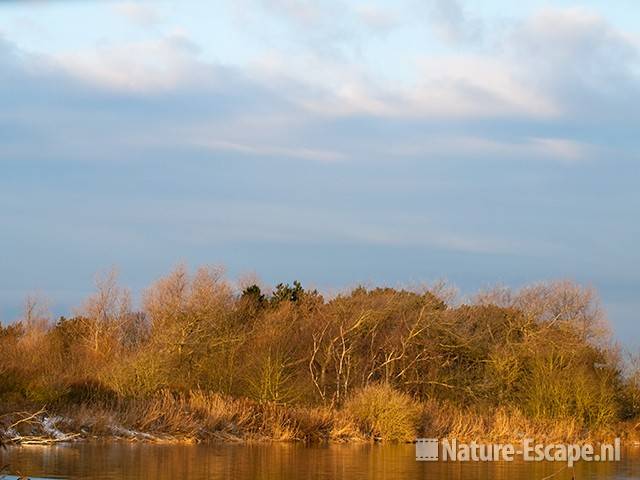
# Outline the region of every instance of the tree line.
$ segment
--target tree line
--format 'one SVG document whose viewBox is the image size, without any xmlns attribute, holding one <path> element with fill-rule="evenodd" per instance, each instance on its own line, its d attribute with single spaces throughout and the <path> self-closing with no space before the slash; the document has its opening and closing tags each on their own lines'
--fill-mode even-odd
<svg viewBox="0 0 640 480">
<path fill-rule="evenodd" d="M 595 291 L 567 281 L 541 283 L 515 290 L 501 288 L 480 292 L 467 302 L 455 302 L 444 288 L 416 290 L 358 287 L 327 300 L 318 291 L 306 289 L 299 283 L 281 284 L 269 292 L 254 283 L 236 291 L 218 268 L 203 267 L 192 273 L 182 265 L 146 289 L 139 309 L 133 309 L 130 293 L 118 284 L 114 272 L 98 278 L 95 291 L 74 314 L 52 322 L 36 300 L 27 300 L 21 320 L 0 328 L 0 404 L 5 406 L 90 404 L 151 397 L 161 391 L 179 394 L 196 391 L 213 392 L 262 404 L 318 406 L 338 409 L 368 387 L 381 385 L 408 398 L 483 412 L 512 407 L 531 419 L 574 419 L 586 428 L 597 428 L 638 417 L 640 406 L 638 375 L 631 372 L 612 342 Z"/>
</svg>

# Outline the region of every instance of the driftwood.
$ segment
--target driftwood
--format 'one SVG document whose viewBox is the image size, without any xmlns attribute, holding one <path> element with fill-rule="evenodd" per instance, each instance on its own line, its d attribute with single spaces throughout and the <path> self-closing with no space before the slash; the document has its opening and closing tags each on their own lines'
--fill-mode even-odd
<svg viewBox="0 0 640 480">
<path fill-rule="evenodd" d="M 35 413 L 21 412 L 16 413 L 12 414 L 8 414 L 4 416 L 27 415 L 12 424 L 8 428 L 9 430 L 13 429 L 22 424 L 27 423 L 41 423 L 36 421 L 39 415 L 46 413 L 45 407 L 43 407 Z"/>
<path fill-rule="evenodd" d="M 81 434 L 70 434 L 60 438 L 54 438 L 42 436 L 20 436 L 9 439 L 6 443 L 12 443 L 22 445 L 48 445 L 58 443 L 62 443 L 66 442 L 71 441 L 76 438 L 81 436 Z"/>
<path fill-rule="evenodd" d="M 5 429 L 5 434 L 13 435 L 8 438 L 0 439 L 0 447 L 5 448 L 7 444 L 26 445 L 46 445 L 71 441 L 80 436 L 80 434 L 62 434 L 61 436 L 41 435 L 21 435 L 15 434 L 15 429 L 21 425 L 26 424 L 37 427 L 44 432 L 48 432 L 42 417 L 46 412 L 46 407 L 44 407 L 34 413 L 26 412 L 19 412 L 3 415 L 0 417 L 11 418 L 20 417 Z"/>
</svg>

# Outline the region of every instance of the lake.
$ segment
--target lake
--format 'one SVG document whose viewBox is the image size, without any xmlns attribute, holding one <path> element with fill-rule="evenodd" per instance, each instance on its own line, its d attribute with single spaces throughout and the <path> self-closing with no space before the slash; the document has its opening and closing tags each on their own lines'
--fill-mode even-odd
<svg viewBox="0 0 640 480">
<path fill-rule="evenodd" d="M 294 479 L 447 479 L 473 480 L 477 479 L 540 480 L 551 475 L 553 479 L 617 479 L 640 478 L 640 447 L 624 448 L 621 462 L 593 463 L 579 462 L 573 470 L 564 467 L 564 463 L 539 463 L 522 461 L 486 463 L 464 462 L 416 462 L 414 445 L 379 445 L 365 444 L 351 445 L 251 444 L 167 445 L 132 443 L 79 443 L 69 445 L 12 447 L 0 452 L 0 464 L 11 466 L 10 472 L 39 477 L 49 476 L 73 479 L 172 479 L 187 479 L 191 480 L 232 478 L 236 480 L 263 479 L 285 480 Z"/>
</svg>

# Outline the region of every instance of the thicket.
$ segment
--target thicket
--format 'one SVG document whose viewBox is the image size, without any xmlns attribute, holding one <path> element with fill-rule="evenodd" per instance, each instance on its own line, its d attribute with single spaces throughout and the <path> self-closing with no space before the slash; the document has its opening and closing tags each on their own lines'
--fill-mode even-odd
<svg viewBox="0 0 640 480">
<path fill-rule="evenodd" d="M 114 273 L 98 278 L 96 292 L 72 315 L 52 323 L 37 301 L 27 300 L 22 320 L 0 328 L 0 411 L 45 407 L 53 412 L 97 410 L 128 419 L 127 425 L 150 429 L 177 407 L 184 414 L 175 418 L 172 431 L 204 432 L 203 428 L 233 431 L 243 424 L 264 433 L 266 427 L 250 419 L 257 415 L 278 420 L 281 430 L 264 436 L 287 437 L 282 431 L 291 429 L 290 438 L 338 437 L 351 427 L 365 437 L 405 441 L 423 430 L 441 434 L 509 436 L 508 430 L 565 424 L 568 436 L 616 428 L 622 422 L 632 422 L 640 412 L 638 376 L 630 372 L 609 339 L 603 315 L 594 292 L 567 281 L 538 284 L 515 291 L 500 288 L 478 294 L 466 303 L 454 303 L 442 288 L 420 291 L 359 287 L 330 299 L 300 286 L 280 284 L 270 293 L 253 284 L 236 291 L 217 268 L 201 268 L 191 275 L 182 265 L 146 290 L 139 310 L 134 310 L 128 291 L 119 286 Z"/>
</svg>

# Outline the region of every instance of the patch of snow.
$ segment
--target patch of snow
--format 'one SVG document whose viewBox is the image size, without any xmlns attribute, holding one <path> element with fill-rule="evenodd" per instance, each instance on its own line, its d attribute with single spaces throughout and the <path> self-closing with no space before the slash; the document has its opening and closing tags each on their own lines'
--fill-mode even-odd
<svg viewBox="0 0 640 480">
<path fill-rule="evenodd" d="M 52 417 L 44 417 L 42 420 L 42 427 L 45 432 L 53 438 L 60 440 L 64 439 L 68 436 L 62 432 L 56 428 L 56 424 L 64 419 L 58 416 Z"/>
<path fill-rule="evenodd" d="M 143 432 L 128 429 L 121 426 L 113 426 L 111 427 L 113 434 L 130 438 L 137 438 L 149 440 L 154 440 L 155 438 L 154 436 Z"/>
<path fill-rule="evenodd" d="M 13 441 L 18 439 L 21 438 L 20 433 L 19 435 L 18 431 L 13 428 L 8 428 L 4 430 L 0 430 L 0 439 L 4 439 L 9 441 Z M 0 479 L 2 479 L 1 475 Z"/>
</svg>

